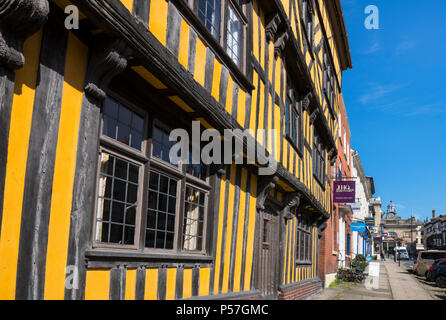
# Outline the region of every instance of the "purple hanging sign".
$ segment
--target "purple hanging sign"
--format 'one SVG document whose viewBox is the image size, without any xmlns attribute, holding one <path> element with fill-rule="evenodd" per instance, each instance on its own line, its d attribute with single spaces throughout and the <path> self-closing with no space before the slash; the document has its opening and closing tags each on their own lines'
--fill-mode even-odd
<svg viewBox="0 0 446 320">
<path fill-rule="evenodd" d="M 333 200 L 334 203 L 355 203 L 355 181 L 334 181 Z"/>
</svg>

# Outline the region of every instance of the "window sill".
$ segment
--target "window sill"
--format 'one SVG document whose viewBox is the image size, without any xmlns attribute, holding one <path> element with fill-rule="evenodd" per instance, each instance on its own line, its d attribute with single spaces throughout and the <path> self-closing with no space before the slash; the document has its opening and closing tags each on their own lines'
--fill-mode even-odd
<svg viewBox="0 0 446 320">
<path fill-rule="evenodd" d="M 311 266 L 312 264 L 312 262 L 296 262 L 295 265 L 296 263 L 296 267 L 300 267 Z"/>
<path fill-rule="evenodd" d="M 194 263 L 210 264 L 214 262 L 214 258 L 208 255 L 176 253 L 155 253 L 139 252 L 141 251 L 136 252 L 120 250 L 108 250 L 100 248 L 102 249 L 93 249 L 87 250 L 85 256 L 86 256 L 87 266 L 93 268 L 104 267 L 109 264 L 117 265 L 138 266 L 152 263 L 165 264 L 173 263 L 196 264 Z"/>
</svg>

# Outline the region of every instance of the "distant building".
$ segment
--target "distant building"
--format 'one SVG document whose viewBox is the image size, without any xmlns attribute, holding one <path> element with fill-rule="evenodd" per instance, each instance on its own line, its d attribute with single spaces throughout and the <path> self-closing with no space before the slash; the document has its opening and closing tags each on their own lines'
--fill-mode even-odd
<svg viewBox="0 0 446 320">
<path fill-rule="evenodd" d="M 356 184 L 356 197 L 357 201 L 353 207 L 353 222 L 365 222 L 365 218 L 370 218 L 374 216 L 372 211 L 370 209 L 370 202 L 375 191 L 374 182 L 372 177 L 366 177 L 358 152 L 352 149 L 351 151 L 352 157 L 352 177 L 355 178 Z M 366 232 L 358 232 L 356 231 L 352 232 L 352 255 L 353 259 L 357 254 L 367 255 L 368 247 L 371 243 L 371 236 L 370 229 L 367 229 Z"/>
<path fill-rule="evenodd" d="M 425 249 L 430 250 L 435 249 L 442 250 L 446 250 L 446 215 L 441 215 L 437 217 L 435 215 L 435 210 L 432 210 L 432 216 L 431 221 L 424 224 L 423 228 L 424 234 L 423 238 Z"/>
<path fill-rule="evenodd" d="M 391 200 L 390 203 L 387 207 L 385 218 L 382 219 L 383 239 L 383 248 L 386 253 L 393 253 L 395 246 L 402 246 L 407 247 L 412 255 L 417 249 L 417 232 L 421 232 L 422 222 L 417 220 L 413 217 L 406 219 L 402 219 L 397 215 L 396 206 Z"/>
</svg>

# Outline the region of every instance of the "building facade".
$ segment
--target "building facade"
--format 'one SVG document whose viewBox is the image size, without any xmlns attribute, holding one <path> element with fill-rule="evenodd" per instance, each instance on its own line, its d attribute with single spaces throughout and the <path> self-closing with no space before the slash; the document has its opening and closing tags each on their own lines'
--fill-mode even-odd
<svg viewBox="0 0 446 320">
<path fill-rule="evenodd" d="M 358 152 L 352 149 L 351 151 L 352 155 L 352 176 L 356 182 L 356 203 L 353 209 L 353 222 L 365 223 L 365 218 L 374 218 L 373 211 L 369 209 L 371 204 L 370 202 L 375 191 L 373 178 L 366 176 Z M 367 245 L 370 239 L 369 234 L 371 232 L 360 232 L 354 231 L 352 234 L 352 254 L 353 258 L 358 254 L 367 255 Z"/>
<path fill-rule="evenodd" d="M 370 251 L 372 255 L 376 255 L 378 260 L 382 259 L 381 258 L 381 252 L 385 253 L 384 252 L 383 245 L 383 226 L 381 220 L 384 216 L 384 211 L 382 210 L 382 206 L 381 197 L 371 198 L 369 201 L 369 207 L 370 213 L 369 217 L 373 217 L 374 221 L 374 226 L 368 228 L 370 234 L 369 237 L 370 237 L 368 242 L 366 242 L 371 250 L 365 249 L 366 252 Z"/>
<path fill-rule="evenodd" d="M 339 267 L 348 267 L 351 262 L 351 245 L 352 237 L 350 229 L 350 225 L 353 213 L 350 205 L 333 203 L 331 216 L 327 223 L 327 227 L 320 240 L 319 263 L 319 276 L 324 282 L 325 287 L 329 286 L 331 282 L 335 280 L 336 274 Z M 339 128 L 336 135 L 336 140 L 338 151 L 338 155 L 335 163 L 330 170 L 333 180 L 351 179 L 351 175 L 350 132 L 346 110 L 344 102 L 341 94 L 339 104 L 340 105 L 338 117 L 339 121 Z"/>
<path fill-rule="evenodd" d="M 391 200 L 387 208 L 385 217 L 382 221 L 383 232 L 384 236 L 383 243 L 383 248 L 386 253 L 393 253 L 396 246 L 402 247 L 406 247 L 411 255 L 415 254 L 417 241 L 417 230 L 423 223 L 412 217 L 408 219 L 403 219 L 398 216 L 395 203 L 394 205 Z"/>
<path fill-rule="evenodd" d="M 425 245 L 425 250 L 446 250 L 446 215 L 441 215 L 437 217 L 435 215 L 435 209 L 432 212 L 432 219 L 428 222 L 423 225 L 423 241 Z"/>
<path fill-rule="evenodd" d="M 0 299 L 150 299 L 225 298 L 294 299 L 305 298 L 321 289 L 318 266 L 319 240 L 332 211 L 330 165 L 336 160 L 339 104 L 343 71 L 352 66 L 340 1 L 305 0 L 287 1 L 183 0 L 70 0 L 9 0 L 0 11 L 0 98 L 0 284 Z M 191 137 L 198 134 L 197 130 L 213 129 L 222 135 L 225 128 L 233 131 L 230 139 L 241 142 L 242 150 L 230 150 L 224 165 L 199 162 L 191 145 L 193 161 L 173 162 L 169 154 L 174 143 L 168 139 L 173 129 L 180 129 Z M 79 28 L 67 28 L 67 5 L 79 9 Z M 253 162 L 244 161 L 249 146 L 256 145 L 258 158 Z M 259 173 L 266 163 L 277 168 L 271 176 Z M 262 129 L 276 130 L 276 135 Z"/>
</svg>

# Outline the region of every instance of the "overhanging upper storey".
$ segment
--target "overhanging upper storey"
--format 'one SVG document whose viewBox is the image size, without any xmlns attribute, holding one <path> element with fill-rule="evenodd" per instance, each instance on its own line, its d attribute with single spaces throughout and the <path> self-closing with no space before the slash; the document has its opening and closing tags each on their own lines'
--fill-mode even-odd
<svg viewBox="0 0 446 320">
<path fill-rule="evenodd" d="M 334 31 L 335 36 L 334 36 L 340 60 L 341 69 L 344 71 L 348 69 L 353 67 L 348 38 L 344 17 L 340 0 L 334 0 L 332 1 L 324 1 L 327 7 L 327 10 L 330 17 L 330 21 L 332 22 L 332 27 Z"/>
</svg>

